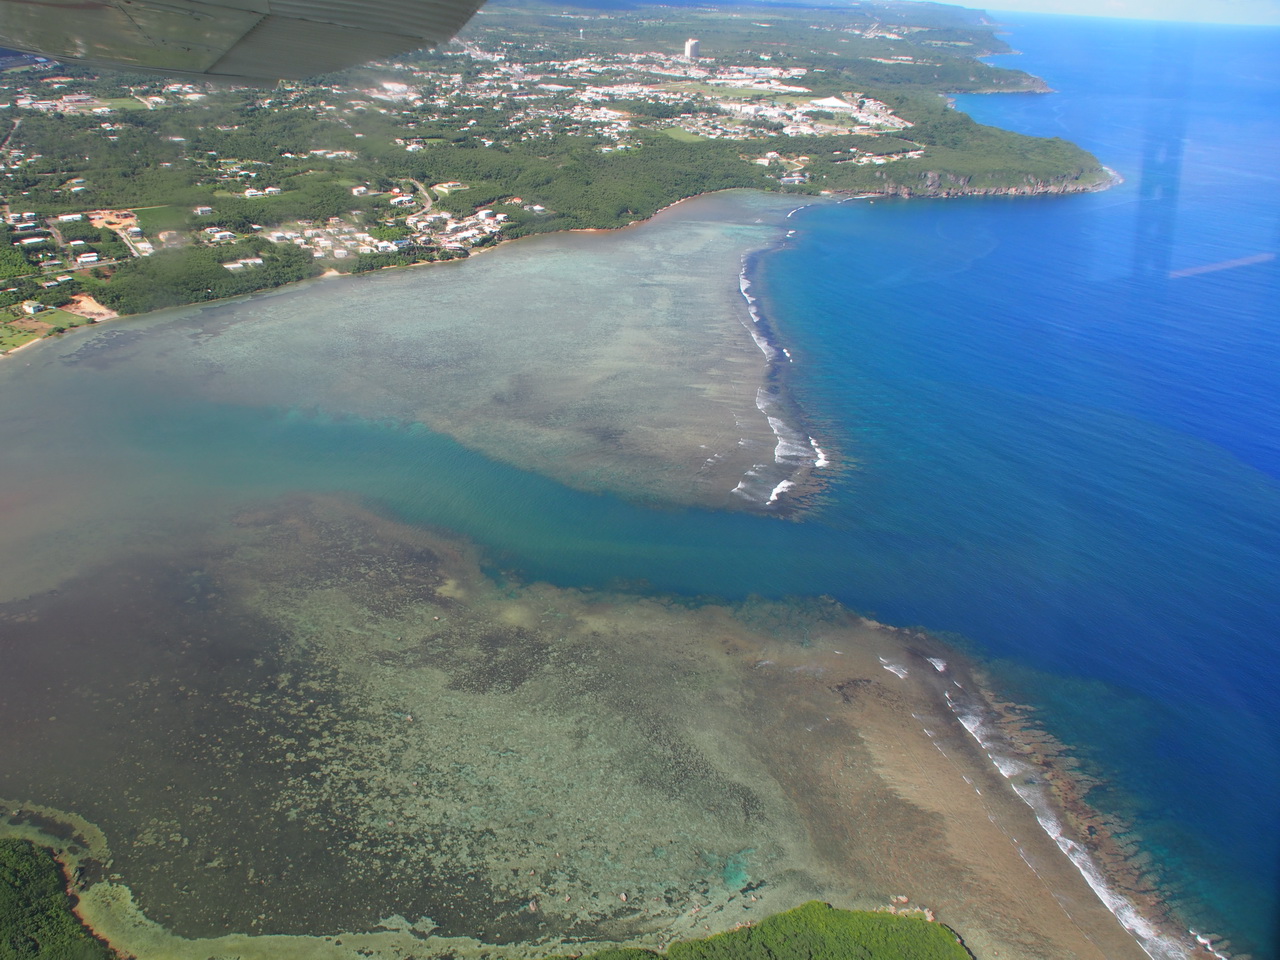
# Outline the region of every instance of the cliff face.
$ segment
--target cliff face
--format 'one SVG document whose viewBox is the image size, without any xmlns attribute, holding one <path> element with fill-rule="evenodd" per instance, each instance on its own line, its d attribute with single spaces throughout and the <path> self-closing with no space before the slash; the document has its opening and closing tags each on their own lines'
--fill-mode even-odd
<svg viewBox="0 0 1280 960">
<path fill-rule="evenodd" d="M 1042 78 L 1027 74 L 1018 82 L 1003 86 L 995 86 L 985 89 L 966 90 L 962 92 L 971 94 L 1046 93 L 1057 92 L 1047 84 Z"/>
<path fill-rule="evenodd" d="M 1102 191 L 1122 181 L 1120 177 L 1105 168 L 1082 171 L 1076 175 L 1042 179 L 1027 177 L 1021 183 L 989 186 L 975 185 L 967 178 L 930 172 L 923 174 L 919 184 L 893 183 L 887 184 L 878 192 L 884 195 L 903 197 L 1010 196 L 1026 196 L 1048 194 L 1061 194 Z"/>
</svg>

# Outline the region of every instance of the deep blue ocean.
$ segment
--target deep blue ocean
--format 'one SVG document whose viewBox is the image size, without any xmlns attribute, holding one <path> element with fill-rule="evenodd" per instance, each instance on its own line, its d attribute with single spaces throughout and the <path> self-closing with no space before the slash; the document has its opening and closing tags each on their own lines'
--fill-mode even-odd
<svg viewBox="0 0 1280 960">
<path fill-rule="evenodd" d="M 766 259 L 762 271 L 769 311 L 796 358 L 793 387 L 857 470 L 842 478 L 826 520 L 846 537 L 843 598 L 889 621 L 960 633 L 1002 664 L 1003 681 L 1041 709 L 1051 729 L 1104 769 L 1112 785 L 1093 799 L 1129 815 L 1145 845 L 1164 862 L 1169 892 L 1194 921 L 1231 932 L 1238 948 L 1276 957 L 1280 846 L 1280 710 L 1276 705 L 1280 635 L 1280 261 L 1280 108 L 1280 30 L 1010 14 L 1008 41 L 1023 54 L 992 59 L 1046 78 L 1056 94 L 960 97 L 957 105 L 983 123 L 1079 142 L 1125 178 L 1124 184 L 1100 194 L 1060 198 L 856 203 L 805 210 L 789 248 Z"/>
</svg>

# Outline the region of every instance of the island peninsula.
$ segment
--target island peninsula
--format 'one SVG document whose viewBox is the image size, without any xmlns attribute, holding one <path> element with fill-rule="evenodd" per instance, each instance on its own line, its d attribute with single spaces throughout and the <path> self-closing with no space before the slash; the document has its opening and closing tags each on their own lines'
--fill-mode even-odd
<svg viewBox="0 0 1280 960">
<path fill-rule="evenodd" d="M 1103 188 L 1110 176 L 1090 154 L 1060 139 L 1033 138 L 977 124 L 948 106 L 944 94 L 960 92 L 1043 93 L 1045 83 L 1022 72 L 989 66 L 977 58 L 1009 50 L 986 15 L 962 8 L 908 3 L 856 3 L 843 8 L 735 5 L 563 11 L 529 1 L 486 6 L 458 40 L 443 48 L 272 90 L 203 86 L 11 58 L 0 82 L 6 104 L 0 143 L 4 221 L 0 235 L 0 351 L 101 318 L 233 296 L 320 275 L 458 258 L 506 239 L 542 232 L 624 226 L 689 196 L 738 186 L 794 194 L 880 194 L 906 197 L 1070 192 Z"/>
</svg>

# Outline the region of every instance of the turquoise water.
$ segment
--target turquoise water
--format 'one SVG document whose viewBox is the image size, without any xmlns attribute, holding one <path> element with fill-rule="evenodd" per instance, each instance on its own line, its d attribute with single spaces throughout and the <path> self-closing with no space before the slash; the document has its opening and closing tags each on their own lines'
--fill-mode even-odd
<svg viewBox="0 0 1280 960">
<path fill-rule="evenodd" d="M 323 286 L 201 314 L 123 322 L 102 333 L 39 348 L 0 368 L 0 398 L 11 415 L 0 427 L 5 461 L 6 577 L 32 558 L 25 530 L 53 565 L 163 539 L 237 502 L 303 490 L 352 494 L 406 521 L 457 531 L 481 544 L 494 568 L 569 586 L 607 585 L 718 596 L 828 594 L 884 621 L 957 634 L 1107 780 L 1093 799 L 1127 816 L 1160 865 L 1158 881 L 1191 923 L 1231 937 L 1238 949 L 1274 957 L 1280 835 L 1272 818 L 1280 781 L 1275 654 L 1280 606 L 1280 351 L 1276 326 L 1277 278 L 1277 32 L 1026 17 L 1013 27 L 1019 66 L 1046 77 L 1058 95 L 964 99 L 979 119 L 1080 141 L 1127 178 L 1123 185 L 1095 196 L 814 205 L 788 220 L 795 233 L 755 264 L 752 287 L 793 359 L 786 376 L 832 466 L 815 510 L 801 522 L 724 511 L 647 507 L 611 494 L 584 492 L 489 457 L 410 420 L 412 382 L 443 374 L 407 365 L 406 353 L 437 348 L 405 326 L 356 356 L 357 333 L 336 341 L 307 325 L 331 294 Z M 739 232 L 756 199 L 717 199 L 679 215 Z M 428 273 L 372 279 L 405 299 Z M 222 388 L 227 372 L 201 366 L 213 355 L 239 364 L 237 390 Z M 394 381 L 403 405 L 381 419 L 381 382 Z M 223 329 L 221 310 L 271 315 Z M 678 220 L 642 229 L 678 233 Z"/>
</svg>

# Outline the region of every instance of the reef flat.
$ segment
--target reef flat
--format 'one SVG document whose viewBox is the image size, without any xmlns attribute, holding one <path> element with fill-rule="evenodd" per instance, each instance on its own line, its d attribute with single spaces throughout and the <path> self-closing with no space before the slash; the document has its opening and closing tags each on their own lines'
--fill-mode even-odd
<svg viewBox="0 0 1280 960">
<path fill-rule="evenodd" d="M 616 942 L 653 946 L 727 929 L 817 898 L 845 907 L 921 906 L 954 928 L 980 957 L 1140 957 L 1141 952 L 1044 833 L 957 718 L 946 692 L 977 694 L 977 682 L 953 653 L 925 636 L 883 628 L 825 600 L 728 604 L 557 588 L 503 578 L 463 541 L 391 522 L 339 498 L 300 496 L 263 502 L 168 548 L 124 556 L 46 593 L 4 604 L 0 712 L 13 735 L 0 744 L 1 834 L 39 840 L 59 850 L 81 872 L 81 915 L 114 947 L 141 957 L 280 956 L 534 956 Z"/>
<path fill-rule="evenodd" d="M 744 253 L 776 244 L 796 199 L 737 191 L 677 205 L 638 229 L 529 238 L 470 261 L 355 278 L 332 278 L 254 298 L 123 321 L 89 340 L 56 345 L 63 364 L 91 382 L 129 365 L 151 392 L 243 407 L 291 410 L 306 416 L 420 423 L 490 457 L 547 476 L 578 489 L 613 492 L 648 502 L 740 507 L 752 502 L 732 492 L 756 466 L 774 467 L 787 408 L 760 393 L 771 354 L 752 338 L 752 318 L 739 280 Z M 818 459 L 799 426 L 789 427 L 803 447 L 780 477 Z"/>
</svg>

